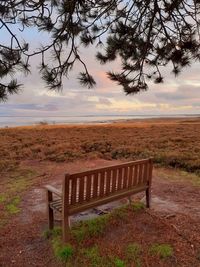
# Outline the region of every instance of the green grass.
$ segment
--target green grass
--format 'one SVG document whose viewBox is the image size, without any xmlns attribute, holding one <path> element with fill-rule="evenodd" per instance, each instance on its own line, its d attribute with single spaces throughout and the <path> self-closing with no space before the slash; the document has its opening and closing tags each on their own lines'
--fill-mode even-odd
<svg viewBox="0 0 200 267">
<path fill-rule="evenodd" d="M 108 266 L 104 264 L 106 264 L 106 261 L 105 257 L 100 256 L 98 247 L 96 246 L 94 246 L 86 249 L 83 249 L 82 252 L 83 257 L 84 257 L 89 260 L 90 265 L 88 266 L 95 267 L 101 267 Z"/>
<path fill-rule="evenodd" d="M 112 256 L 106 255 L 100 255 L 99 250 L 97 245 L 94 246 L 89 248 L 87 248 L 82 250 L 82 252 L 81 256 L 88 260 L 89 262 L 89 264 L 87 264 L 87 267 L 126 267 L 126 265 L 124 261 L 117 257 L 113 255 Z"/>
<path fill-rule="evenodd" d="M 21 201 L 21 195 L 28 187 L 32 185 L 34 181 L 33 178 L 36 174 L 36 172 L 32 170 L 28 169 L 24 169 L 16 168 L 14 170 L 10 171 L 8 176 L 7 179 L 7 184 L 4 189 L 4 193 L 0 193 L 0 204 L 2 205 L 3 209 L 1 221 L 5 222 L 0 224 L 0 228 L 4 227 L 11 217 L 13 215 L 19 214 L 20 210 L 19 205 Z"/>
<path fill-rule="evenodd" d="M 126 265 L 124 261 L 118 258 L 115 258 L 114 262 L 115 266 L 116 267 L 126 267 Z"/>
<path fill-rule="evenodd" d="M 17 206 L 20 204 L 21 200 L 19 196 L 17 196 L 12 199 L 11 200 L 6 206 L 6 209 L 9 214 L 16 214 L 20 212 L 20 208 Z"/>
<path fill-rule="evenodd" d="M 44 231 L 42 235 L 47 239 L 53 237 L 51 238 L 55 238 L 61 236 L 62 232 L 62 231 L 61 227 L 55 227 L 51 230 L 48 229 Z"/>
<path fill-rule="evenodd" d="M 145 204 L 141 202 L 133 202 L 131 205 L 131 206 L 133 210 L 133 211 L 137 212 L 138 211 L 144 210 L 145 208 Z"/>
<path fill-rule="evenodd" d="M 5 194 L 0 194 L 0 203 L 4 203 L 6 201 L 6 197 Z"/>
<path fill-rule="evenodd" d="M 129 244 L 126 248 L 125 255 L 126 253 L 126 260 L 131 263 L 132 262 L 134 262 L 135 266 L 134 264 L 135 267 L 140 267 L 141 265 L 140 257 L 141 251 L 140 245 L 136 243 L 133 243 Z"/>
<path fill-rule="evenodd" d="M 61 235 L 62 231 L 61 232 L 61 227 L 55 227 L 54 229 L 50 230 L 45 230 L 43 234 L 44 237 L 47 238 L 52 238 L 51 241 L 55 257 L 61 261 L 65 262 L 69 261 L 72 257 L 74 253 L 74 249 L 71 244 L 63 244 L 61 239 Z"/>
<path fill-rule="evenodd" d="M 149 250 L 151 255 L 156 255 L 160 257 L 161 259 L 165 259 L 172 256 L 173 254 L 173 249 L 171 245 L 167 244 L 153 244 L 150 248 Z"/>
<path fill-rule="evenodd" d="M 171 169 L 159 168 L 157 169 L 157 173 L 165 179 L 169 180 L 180 181 L 178 182 L 183 181 L 183 182 L 187 181 L 189 182 L 194 186 L 200 187 L 200 179 L 199 175 L 198 175 L 194 173 L 189 172 L 178 169 L 175 171 Z"/>
<path fill-rule="evenodd" d="M 110 214 L 106 214 L 96 218 L 76 223 L 72 228 L 71 230 L 71 234 L 75 239 L 78 243 L 86 239 L 98 236 L 103 234 L 107 226 L 113 222 L 114 221 L 118 221 L 119 222 L 123 220 L 128 220 L 128 219 L 127 215 L 129 211 L 137 212 L 144 209 L 145 207 L 144 203 L 138 202 L 134 202 L 130 205 L 125 205 L 119 208 L 114 209 Z"/>
<path fill-rule="evenodd" d="M 110 215 L 112 219 L 122 220 L 126 219 L 127 211 L 129 209 L 128 205 L 124 205 L 124 206 L 114 209 Z"/>
<path fill-rule="evenodd" d="M 6 207 L 6 209 L 10 215 L 19 213 L 20 212 L 20 208 L 17 207 L 13 204 L 8 204 Z"/>
<path fill-rule="evenodd" d="M 74 266 L 78 263 L 80 266 L 95 267 L 122 267 L 129 266 L 130 261 L 134 261 L 136 267 L 140 267 L 140 248 L 138 244 L 134 243 L 129 244 L 126 249 L 125 256 L 124 260 L 120 259 L 117 255 L 101 255 L 99 252 L 98 246 L 96 245 L 91 246 L 91 244 L 94 244 L 94 239 L 92 242 L 92 238 L 98 237 L 106 233 L 106 229 L 112 227 L 112 225 L 116 225 L 123 220 L 128 218 L 131 212 L 136 212 L 142 209 L 143 205 L 140 205 L 138 202 L 131 205 L 126 205 L 121 207 L 114 210 L 109 214 L 102 215 L 96 218 L 85 221 L 80 222 L 75 224 L 71 229 L 71 235 L 70 239 L 72 243 L 76 246 L 75 250 L 70 244 L 62 245 L 61 232 L 61 227 L 56 227 L 52 230 L 48 230 L 44 231 L 43 236 L 46 238 L 51 238 L 53 249 L 55 255 L 58 259 L 67 263 L 66 267 L 67 266 Z M 89 247 L 85 244 L 90 244 L 90 247 Z"/>
<path fill-rule="evenodd" d="M 106 227 L 110 217 L 107 213 L 106 215 L 103 215 L 94 219 L 92 219 L 82 222 L 80 222 L 73 226 L 72 230 L 71 231 L 73 237 L 79 242 L 87 238 L 95 237 L 100 235 L 103 234 L 104 231 Z"/>
<path fill-rule="evenodd" d="M 70 258 L 72 258 L 74 251 L 73 247 L 69 244 L 63 245 L 60 239 L 61 238 L 53 238 L 52 243 L 54 253 L 57 258 L 61 261 L 66 262 L 70 260 Z"/>
</svg>

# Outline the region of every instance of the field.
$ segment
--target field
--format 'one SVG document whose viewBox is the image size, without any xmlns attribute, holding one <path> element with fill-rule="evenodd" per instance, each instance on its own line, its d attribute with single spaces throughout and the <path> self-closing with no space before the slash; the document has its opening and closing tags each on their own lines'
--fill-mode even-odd
<svg viewBox="0 0 200 267">
<path fill-rule="evenodd" d="M 58 126 L 43 125 L 32 127 L 24 127 L 0 129 L 0 267 L 19 266 L 42 266 L 53 267 L 66 266 L 81 267 L 85 266 L 92 267 L 194 267 L 200 267 L 200 227 L 199 223 L 200 215 L 200 118 L 188 118 L 186 119 L 168 119 L 140 120 L 98 125 Z M 46 231 L 47 224 L 44 185 L 49 184 L 59 187 L 65 172 L 73 172 L 110 165 L 125 161 L 153 156 L 154 166 L 152 198 L 152 209 L 148 210 L 143 207 L 142 203 L 143 193 L 133 197 L 133 207 L 125 207 L 87 222 L 80 227 L 73 224 L 70 243 L 66 248 L 59 243 L 59 229 L 52 233 Z M 71 219 L 75 221 L 85 216 L 91 216 L 90 212 Z M 121 204 L 126 206 L 126 200 L 122 200 Z M 57 220 L 59 226 L 60 219 L 58 215 Z"/>
<path fill-rule="evenodd" d="M 154 157 L 154 162 L 164 166 L 177 167 L 190 172 L 200 173 L 200 118 L 193 119 L 170 119 L 160 120 L 160 119 L 141 121 L 90 126 L 44 126 L 4 129 L 0 129 L 0 170 L 8 170 L 18 164 L 23 160 L 45 160 L 59 162 L 66 162 L 81 159 L 103 158 L 104 159 L 124 159 L 129 160 L 150 157 Z"/>
</svg>

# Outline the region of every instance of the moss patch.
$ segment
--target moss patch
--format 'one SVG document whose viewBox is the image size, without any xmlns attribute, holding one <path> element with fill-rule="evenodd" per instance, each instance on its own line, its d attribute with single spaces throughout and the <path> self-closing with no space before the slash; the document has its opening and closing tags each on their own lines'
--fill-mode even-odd
<svg viewBox="0 0 200 267">
<path fill-rule="evenodd" d="M 17 206 L 19 205 L 21 200 L 19 196 L 17 196 L 12 199 L 11 200 L 9 203 L 9 204 L 6 205 L 6 209 L 9 214 L 18 214 L 16 213 L 20 212 L 20 208 Z"/>
</svg>

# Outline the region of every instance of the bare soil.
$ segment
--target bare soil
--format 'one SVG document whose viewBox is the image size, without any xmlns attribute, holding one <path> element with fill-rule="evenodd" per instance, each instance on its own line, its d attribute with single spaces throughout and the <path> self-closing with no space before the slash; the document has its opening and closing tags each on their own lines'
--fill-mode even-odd
<svg viewBox="0 0 200 267">
<path fill-rule="evenodd" d="M 159 168 L 154 170 L 153 180 L 152 201 L 152 208 L 141 213 L 115 229 L 111 229 L 104 237 L 99 238 L 95 241 L 101 249 L 102 253 L 114 252 L 120 255 L 122 248 L 129 242 L 140 242 L 144 249 L 142 266 L 151 267 L 159 266 L 168 267 L 174 266 L 187 267 L 200 267 L 200 205 L 200 187 L 194 181 L 194 177 L 190 174 L 184 173 L 178 170 Z M 35 171 L 34 183 L 26 188 L 21 195 L 20 212 L 10 217 L 6 224 L 0 229 L 1 233 L 0 238 L 0 266 L 5 267 L 14 266 L 18 267 L 37 266 L 42 266 L 57 267 L 64 265 L 57 261 L 53 254 L 51 244 L 44 238 L 42 234 L 47 227 L 44 184 L 50 184 L 60 188 L 64 173 L 73 172 L 104 166 L 108 166 L 121 162 L 118 160 L 112 160 L 94 159 L 92 160 L 82 160 L 71 162 L 57 163 L 55 162 L 31 160 L 21 161 L 20 166 L 21 169 L 30 169 Z M 159 261 L 158 258 L 149 256 L 147 249 L 148 245 L 155 242 L 170 243 L 174 248 L 175 256 L 166 261 Z M 0 180 L 1 184 L 0 193 L 5 192 L 9 181 L 6 175 Z M 80 214 L 71 220 L 78 220 L 85 216 L 87 217 L 95 213 L 93 210 L 84 214 Z M 143 194 L 140 194 L 133 199 L 143 199 Z M 99 208 L 99 210 L 110 208 L 108 207 Z M 0 205 L 0 215 L 2 214 Z"/>
</svg>

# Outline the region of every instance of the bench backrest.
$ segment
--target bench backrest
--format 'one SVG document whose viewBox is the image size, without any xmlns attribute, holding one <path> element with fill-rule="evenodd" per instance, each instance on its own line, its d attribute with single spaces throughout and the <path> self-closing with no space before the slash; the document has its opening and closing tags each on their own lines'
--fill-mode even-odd
<svg viewBox="0 0 200 267">
<path fill-rule="evenodd" d="M 80 204 L 87 202 L 93 201 L 95 199 L 101 198 L 115 194 L 118 192 L 130 189 L 134 187 L 145 185 L 150 185 L 152 177 L 152 159 L 145 159 L 143 160 L 134 161 L 113 166 L 96 169 L 91 170 L 83 172 L 71 174 L 72 175 L 66 174 L 65 177 L 63 187 L 63 196 L 65 200 L 66 205 L 71 206 L 71 205 Z"/>
</svg>

